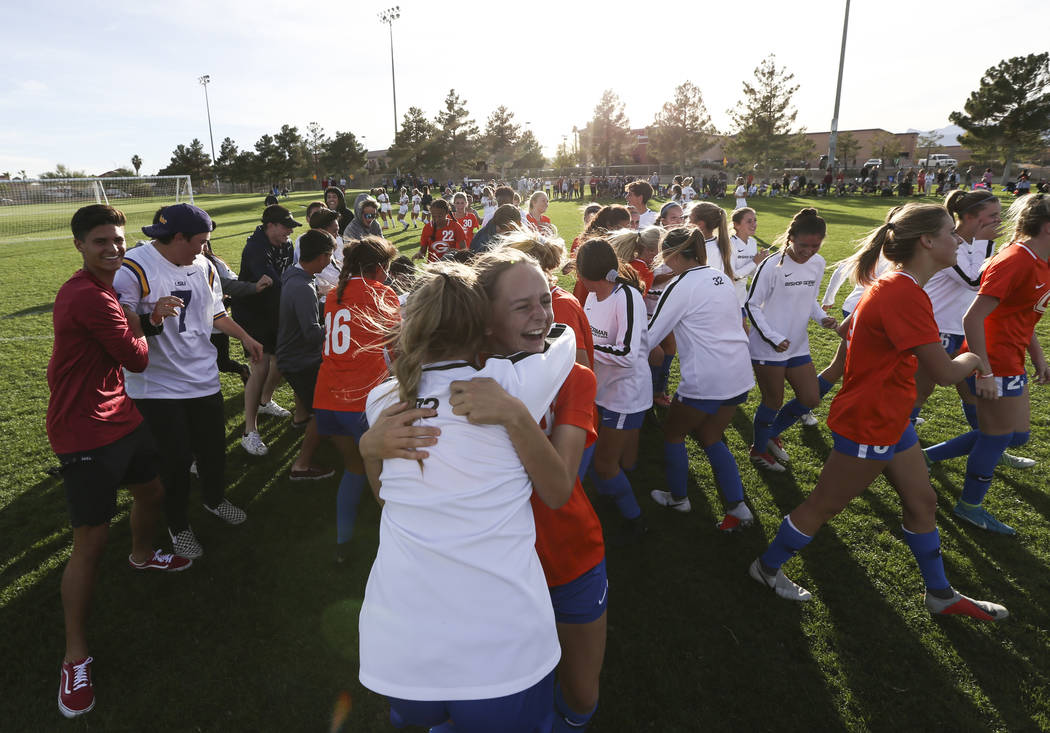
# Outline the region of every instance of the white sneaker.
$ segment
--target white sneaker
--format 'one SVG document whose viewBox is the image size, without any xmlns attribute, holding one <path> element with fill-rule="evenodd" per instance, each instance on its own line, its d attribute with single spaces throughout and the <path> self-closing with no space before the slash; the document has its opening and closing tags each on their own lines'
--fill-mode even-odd
<svg viewBox="0 0 1050 733">
<path fill-rule="evenodd" d="M 231 525 L 238 525 L 242 523 L 246 520 L 246 513 L 241 509 L 232 504 L 229 500 L 224 498 L 218 506 L 213 508 L 205 504 L 203 505 L 206 510 Z"/>
<path fill-rule="evenodd" d="M 784 599 L 802 602 L 811 601 L 812 595 L 808 590 L 796 584 L 785 576 L 780 568 L 774 577 L 767 575 L 761 566 L 760 559 L 756 558 L 749 568 L 749 575 L 759 583 L 775 591 L 776 595 Z"/>
<path fill-rule="evenodd" d="M 259 406 L 257 414 L 272 416 L 280 418 L 287 418 L 291 416 L 291 412 L 283 408 L 271 399 L 267 404 Z"/>
<path fill-rule="evenodd" d="M 257 431 L 253 431 L 242 436 L 241 444 L 244 449 L 252 455 L 257 456 L 265 456 L 268 452 L 268 448 L 262 440 L 260 435 Z"/>
<path fill-rule="evenodd" d="M 1027 469 L 1033 467 L 1037 462 L 1033 459 L 1009 454 L 1004 452 L 999 460 L 999 464 L 1010 468 L 1019 469 Z"/>
<path fill-rule="evenodd" d="M 203 549 L 194 534 L 191 527 L 186 527 L 188 528 L 175 534 L 171 533 L 170 527 L 168 531 L 172 541 L 174 554 L 181 557 L 189 559 L 197 559 L 203 555 Z"/>
<path fill-rule="evenodd" d="M 773 438 L 767 443 L 767 450 L 779 463 L 786 464 L 790 462 L 790 457 L 785 450 L 779 437 Z"/>
<path fill-rule="evenodd" d="M 650 493 L 651 497 L 657 504 L 683 513 L 687 513 L 691 511 L 691 504 L 689 498 L 676 499 L 670 492 L 661 490 L 652 490 Z"/>
<path fill-rule="evenodd" d="M 809 411 L 801 416 L 800 421 L 803 426 L 808 427 L 817 427 L 819 423 L 818 419 L 813 415 L 812 411 Z"/>
<path fill-rule="evenodd" d="M 921 417 L 916 417 L 913 421 L 913 427 L 917 428 L 924 424 L 927 421 Z"/>
</svg>

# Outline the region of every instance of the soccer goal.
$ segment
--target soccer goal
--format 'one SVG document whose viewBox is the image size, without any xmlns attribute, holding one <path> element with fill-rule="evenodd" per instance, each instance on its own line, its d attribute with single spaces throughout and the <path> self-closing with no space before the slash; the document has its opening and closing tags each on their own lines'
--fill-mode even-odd
<svg viewBox="0 0 1050 733">
<path fill-rule="evenodd" d="M 163 176 L 11 180 L 0 180 L 0 243 L 41 241 L 67 238 L 71 236 L 69 225 L 73 214 L 78 208 L 92 203 L 109 204 L 121 210 L 127 218 L 127 240 L 132 241 L 141 236 L 140 228 L 151 223 L 154 212 L 161 206 L 177 203 L 194 203 L 192 186 L 189 175 Z"/>
</svg>

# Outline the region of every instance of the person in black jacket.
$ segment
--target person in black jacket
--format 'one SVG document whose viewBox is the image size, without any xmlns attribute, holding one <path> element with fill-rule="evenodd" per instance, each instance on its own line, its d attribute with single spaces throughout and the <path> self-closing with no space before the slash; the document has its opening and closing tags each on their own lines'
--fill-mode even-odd
<svg viewBox="0 0 1050 733">
<path fill-rule="evenodd" d="M 344 193 L 338 186 L 329 186 L 325 191 L 324 200 L 328 208 L 339 213 L 339 228 L 340 232 L 344 232 L 356 215 L 347 206 Z"/>
<path fill-rule="evenodd" d="M 294 229 L 300 225 L 282 205 L 271 205 L 264 210 L 261 223 L 247 241 L 242 253 L 239 280 L 256 283 L 263 275 L 269 276 L 272 285 L 255 294 L 235 299 L 233 303 L 234 319 L 263 346 L 264 358 L 251 366 L 251 374 L 245 385 L 245 424 L 242 445 L 251 455 L 264 456 L 268 451 L 259 434 L 257 427 L 257 414 L 263 414 L 287 418 L 291 413 L 275 403 L 271 396 L 282 379 L 275 360 L 282 275 L 293 262 L 294 249 L 289 237 Z"/>
</svg>

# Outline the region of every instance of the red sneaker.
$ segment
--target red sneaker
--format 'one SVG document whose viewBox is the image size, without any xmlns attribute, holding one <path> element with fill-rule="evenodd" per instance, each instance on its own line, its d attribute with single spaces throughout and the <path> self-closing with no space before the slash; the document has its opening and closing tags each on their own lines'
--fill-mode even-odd
<svg viewBox="0 0 1050 733">
<path fill-rule="evenodd" d="M 63 662 L 61 670 L 60 687 L 58 697 L 58 706 L 62 714 L 67 718 L 73 718 L 92 710 L 95 704 L 95 698 L 91 676 L 91 670 L 92 656 L 76 662 Z"/>
<path fill-rule="evenodd" d="M 192 565 L 192 560 L 175 554 L 165 554 L 159 549 L 154 551 L 152 557 L 148 560 L 142 563 L 136 563 L 131 555 L 128 559 L 131 567 L 138 570 L 153 569 L 169 572 L 174 572 L 183 570 Z"/>
</svg>

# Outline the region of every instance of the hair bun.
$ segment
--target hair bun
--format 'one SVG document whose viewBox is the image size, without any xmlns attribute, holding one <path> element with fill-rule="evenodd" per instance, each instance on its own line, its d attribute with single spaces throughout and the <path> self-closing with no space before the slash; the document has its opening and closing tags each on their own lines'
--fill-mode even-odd
<svg viewBox="0 0 1050 733">
<path fill-rule="evenodd" d="M 808 207 L 799 211 L 795 218 L 811 217 L 815 217 L 819 216 L 818 210 L 816 208 Z"/>
</svg>

